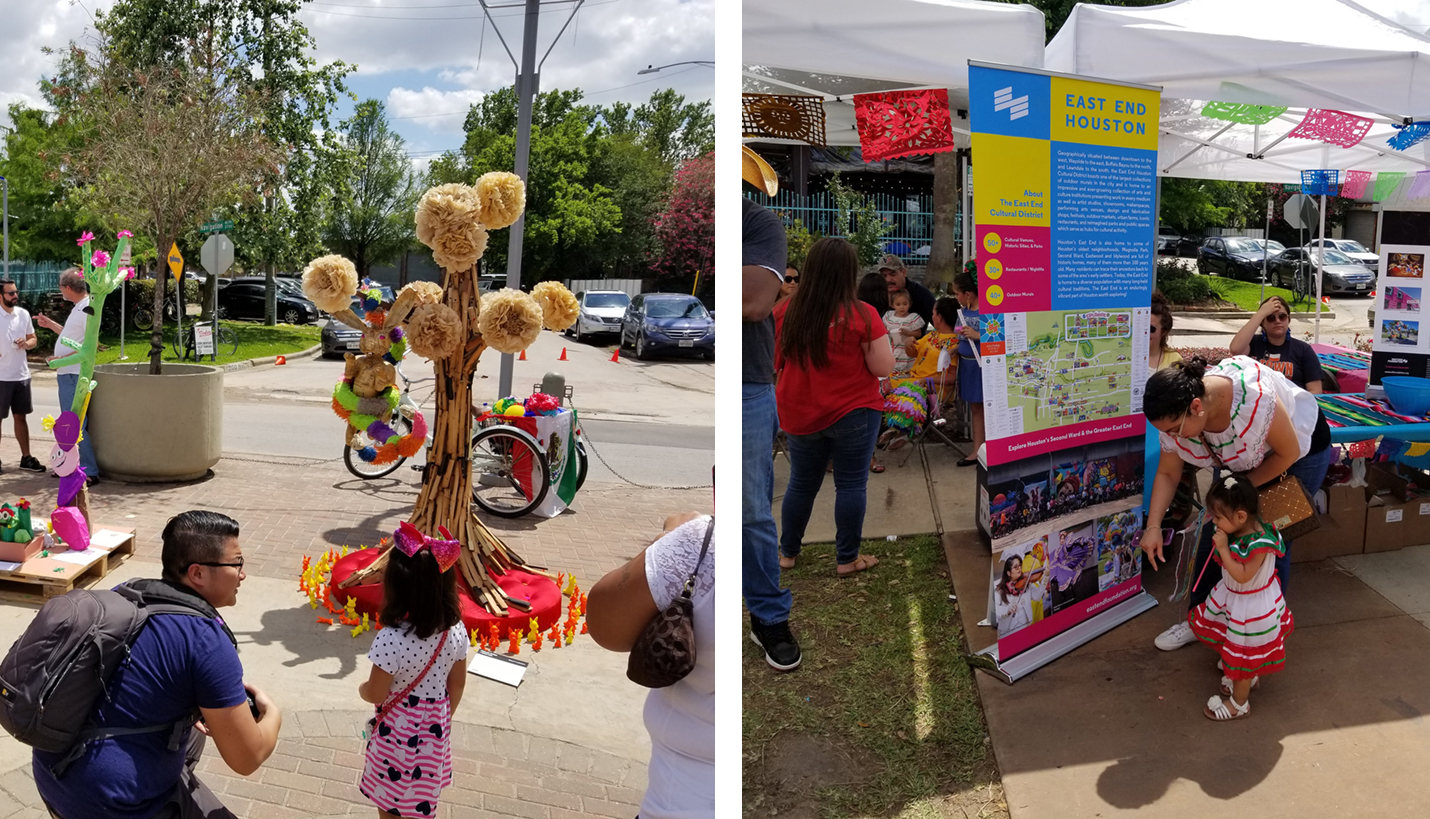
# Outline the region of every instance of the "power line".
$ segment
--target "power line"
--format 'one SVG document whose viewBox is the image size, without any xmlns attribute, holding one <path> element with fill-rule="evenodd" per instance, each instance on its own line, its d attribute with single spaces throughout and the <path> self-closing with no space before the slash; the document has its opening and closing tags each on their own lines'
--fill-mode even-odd
<svg viewBox="0 0 1430 819">
<path fill-rule="evenodd" d="M 624 85 L 583 94 L 583 99 L 594 96 L 665 79 L 693 70 L 700 66 L 691 66 L 691 67 L 671 72 L 663 77 L 656 77 Z M 421 115 L 395 116 L 388 118 L 394 120 L 454 116 L 465 115 L 467 110 L 447 112 Z"/>
<path fill-rule="evenodd" d="M 436 17 L 424 16 L 414 17 L 361 14 L 310 8 L 311 5 L 326 5 L 355 8 L 366 8 L 370 10 L 386 10 L 396 12 L 402 12 L 409 9 L 430 8 L 456 8 L 476 6 L 480 4 L 462 4 L 446 6 L 416 6 L 384 9 L 377 7 L 360 5 L 312 2 L 302 9 L 324 14 L 391 21 L 436 21 L 476 19 L 484 19 L 486 15 L 465 15 Z M 491 14 L 495 18 L 502 18 L 523 16 L 524 12 L 519 11 L 505 14 Z M 587 4 L 591 6 L 607 5 L 620 0 L 604 0 Z M 558 9 L 546 9 L 538 13 L 558 12 Z"/>
</svg>

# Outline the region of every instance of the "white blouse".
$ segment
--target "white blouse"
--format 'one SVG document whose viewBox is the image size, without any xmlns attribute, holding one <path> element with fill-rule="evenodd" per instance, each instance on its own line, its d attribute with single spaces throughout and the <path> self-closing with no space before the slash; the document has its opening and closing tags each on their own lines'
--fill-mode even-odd
<svg viewBox="0 0 1430 819">
<path fill-rule="evenodd" d="M 1235 356 L 1207 369 L 1206 375 L 1227 378 L 1232 385 L 1231 422 L 1226 430 L 1219 432 L 1204 431 L 1199 438 L 1179 439 L 1164 432 L 1158 432 L 1162 451 L 1176 453 L 1186 462 L 1205 467 L 1223 465 L 1236 472 L 1247 472 L 1261 465 L 1269 449 L 1268 438 L 1271 425 L 1279 406 L 1290 413 L 1290 420 L 1298 441 L 1297 461 L 1309 452 L 1319 412 L 1316 400 L 1313 394 L 1297 386 L 1282 374 L 1246 356 Z"/>
</svg>

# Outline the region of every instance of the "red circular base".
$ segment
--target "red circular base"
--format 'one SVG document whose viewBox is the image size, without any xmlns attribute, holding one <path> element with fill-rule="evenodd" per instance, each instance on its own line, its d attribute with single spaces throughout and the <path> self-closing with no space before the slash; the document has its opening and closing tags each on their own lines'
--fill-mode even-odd
<svg viewBox="0 0 1430 819">
<path fill-rule="evenodd" d="M 540 631 L 547 631 L 562 618 L 563 597 L 555 582 L 549 578 L 515 569 L 495 578 L 499 586 L 513 599 L 530 601 L 531 611 L 525 612 L 512 606 L 508 617 L 494 616 L 472 599 L 466 583 L 456 566 L 451 571 L 458 571 L 458 590 L 464 625 L 469 632 L 475 629 L 480 636 L 488 636 L 491 625 L 497 625 L 499 638 L 505 642 L 508 638 L 508 629 L 519 629 L 523 635 L 528 632 L 531 617 L 536 617 Z M 330 595 L 335 605 L 346 606 L 349 596 L 356 599 L 356 610 L 359 614 L 368 613 L 375 620 L 380 612 L 383 596 L 381 580 L 345 589 L 337 587 L 341 581 L 375 561 L 382 551 L 368 547 L 351 553 L 335 562 L 330 577 Z"/>
</svg>

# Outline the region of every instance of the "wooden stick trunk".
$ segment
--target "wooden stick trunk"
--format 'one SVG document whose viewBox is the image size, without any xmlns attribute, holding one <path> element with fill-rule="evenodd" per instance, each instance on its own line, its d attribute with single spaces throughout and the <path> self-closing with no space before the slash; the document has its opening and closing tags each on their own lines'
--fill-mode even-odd
<svg viewBox="0 0 1430 819">
<path fill-rule="evenodd" d="M 464 545 L 459 564 L 473 599 L 494 615 L 507 616 L 509 604 L 525 609 L 524 601 L 511 601 L 493 580 L 511 567 L 529 568 L 477 519 L 472 510 L 471 440 L 474 420 L 472 390 L 473 377 L 483 348 L 476 328 L 480 305 L 476 287 L 476 267 L 455 273 L 444 270 L 443 302 L 454 311 L 476 345 L 461 344 L 449 355 L 433 361 L 436 376 L 434 438 L 428 451 L 421 491 L 409 522 L 431 537 L 439 537 L 438 526 L 444 527 Z"/>
</svg>

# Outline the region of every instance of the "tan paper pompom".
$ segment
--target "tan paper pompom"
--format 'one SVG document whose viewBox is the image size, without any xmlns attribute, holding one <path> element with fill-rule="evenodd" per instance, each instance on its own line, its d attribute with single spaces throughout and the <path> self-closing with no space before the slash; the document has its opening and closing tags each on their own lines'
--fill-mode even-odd
<svg viewBox="0 0 1430 819">
<path fill-rule="evenodd" d="M 423 281 L 410 282 L 403 288 L 403 292 L 412 292 L 417 299 L 419 305 L 440 303 L 444 295 L 441 286 L 435 282 Z"/>
<path fill-rule="evenodd" d="M 515 354 L 526 348 L 535 341 L 541 331 L 543 318 L 541 308 L 531 296 L 508 287 L 486 294 L 481 297 L 478 328 L 487 347 L 503 353 Z"/>
<path fill-rule="evenodd" d="M 554 281 L 546 281 L 538 284 L 533 288 L 531 295 L 543 312 L 543 324 L 547 329 L 561 331 L 575 324 L 579 314 L 579 303 L 571 292 L 561 283 Z"/>
<path fill-rule="evenodd" d="M 464 231 L 479 224 L 480 204 L 473 188 L 459 183 L 448 183 L 428 190 L 420 200 L 416 210 L 416 234 L 420 242 L 434 249 L 442 234 L 453 231 Z"/>
<path fill-rule="evenodd" d="M 445 229 L 439 231 L 432 246 L 434 261 L 443 268 L 453 272 L 466 270 L 473 267 L 485 251 L 487 245 L 488 233 L 474 223 L 461 228 Z"/>
<path fill-rule="evenodd" d="M 460 319 L 454 310 L 444 304 L 427 304 L 417 309 L 407 325 L 407 339 L 412 351 L 420 356 L 433 360 L 446 357 L 459 348 L 465 335 Z"/>
<path fill-rule="evenodd" d="M 302 275 L 302 289 L 305 296 L 324 312 L 335 313 L 350 308 L 359 283 L 357 272 L 353 263 L 342 256 L 334 254 L 315 259 L 308 264 Z"/>
<path fill-rule="evenodd" d="M 525 207 L 525 187 L 521 178 L 510 172 L 489 172 L 478 178 L 475 187 L 475 195 L 480 204 L 481 222 L 487 229 L 496 229 L 508 227 L 518 219 Z"/>
</svg>

